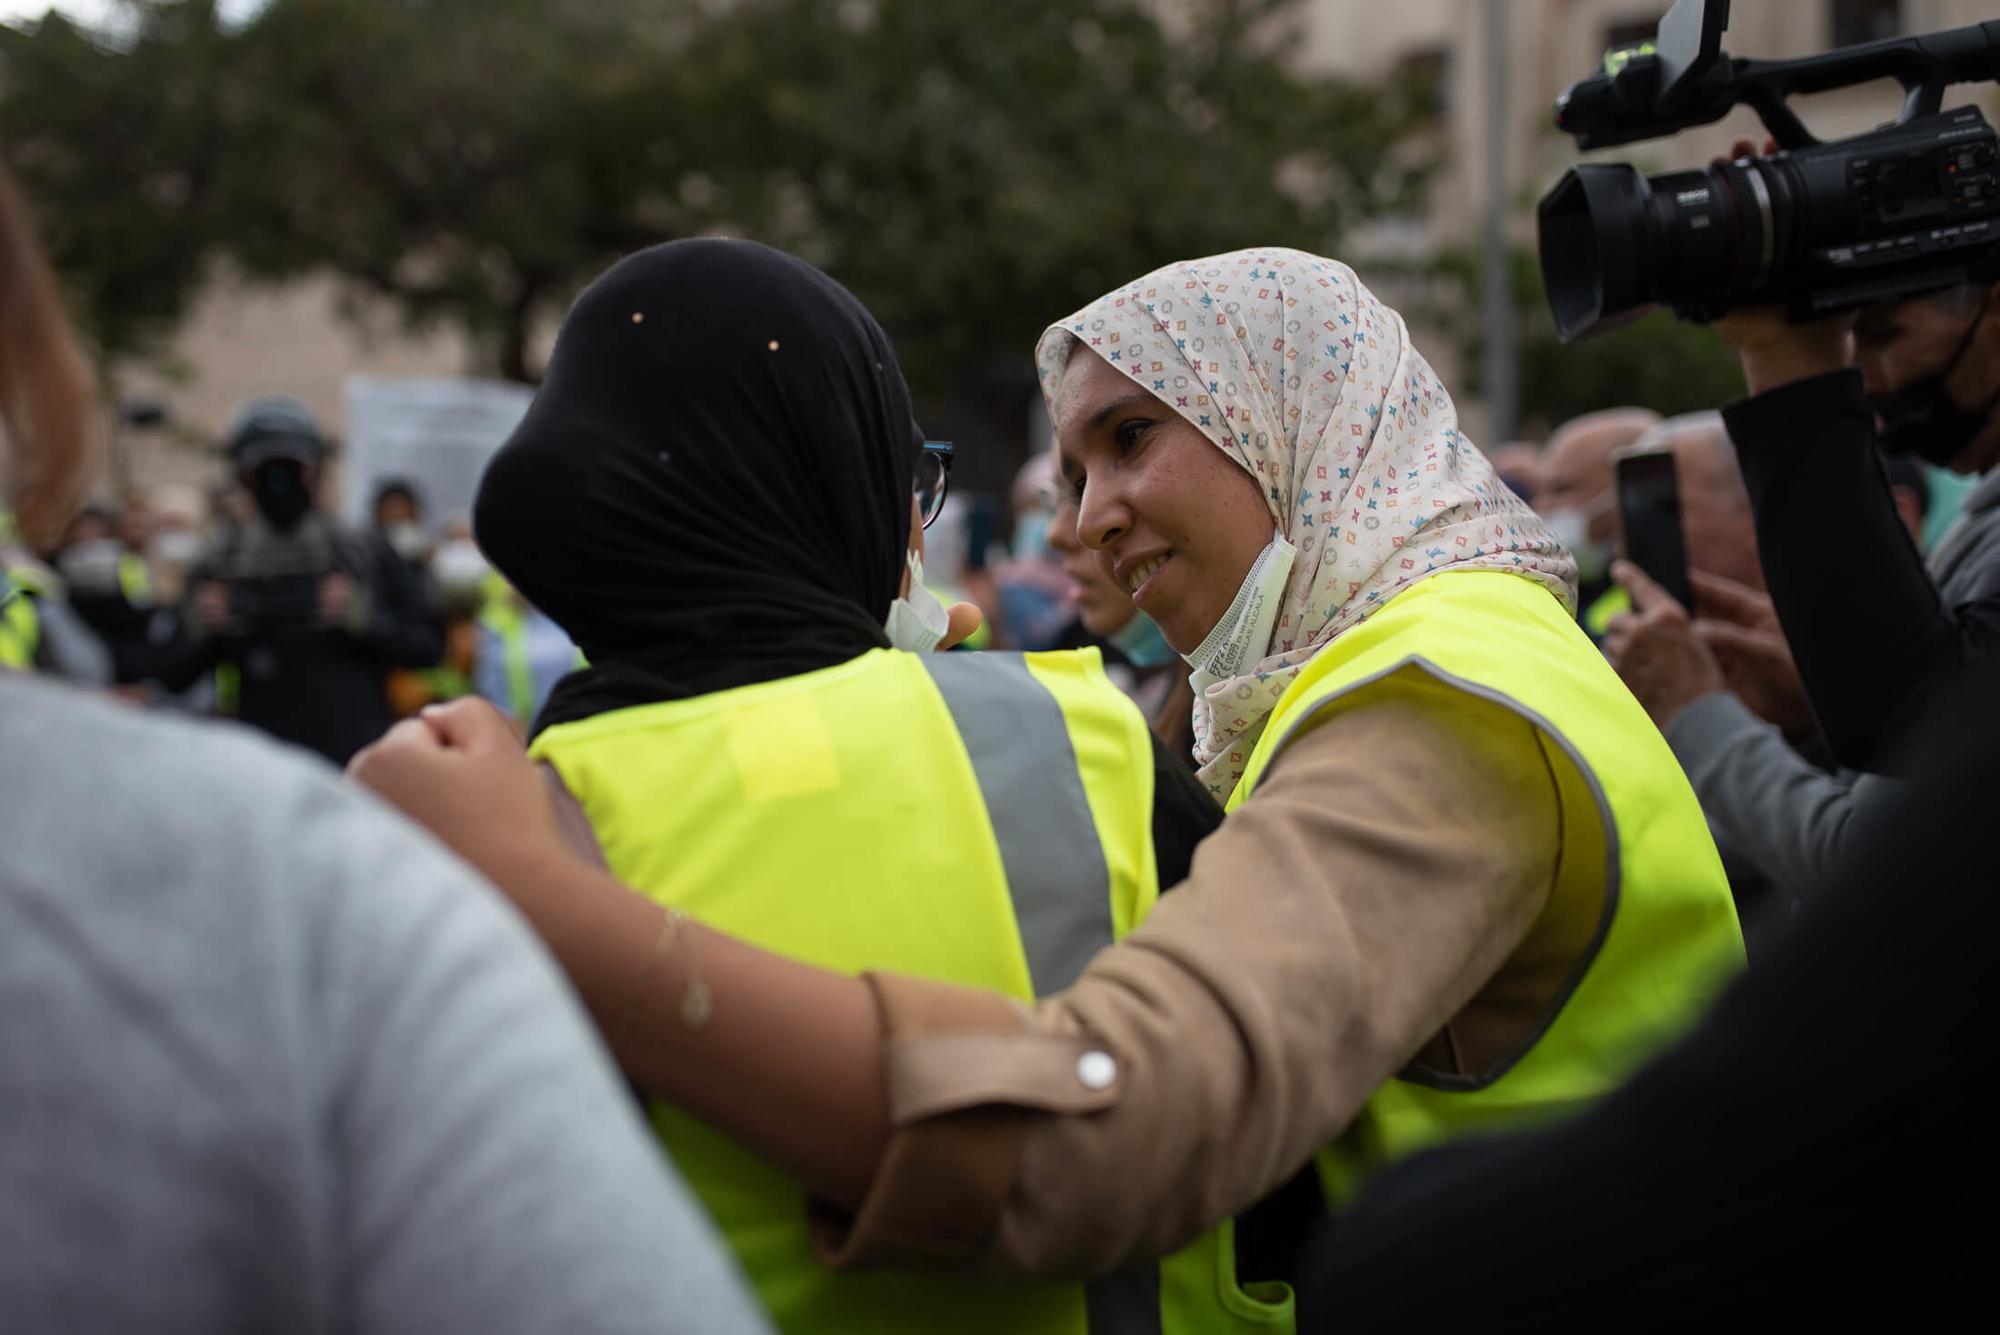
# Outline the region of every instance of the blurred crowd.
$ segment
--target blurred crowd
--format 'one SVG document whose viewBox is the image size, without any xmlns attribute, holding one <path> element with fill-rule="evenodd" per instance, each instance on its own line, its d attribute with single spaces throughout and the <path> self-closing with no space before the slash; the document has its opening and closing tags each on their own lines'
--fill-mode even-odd
<svg viewBox="0 0 2000 1335">
<path fill-rule="evenodd" d="M 433 704 L 476 693 L 527 727 L 558 679 L 579 661 L 566 635 L 518 595 L 482 558 L 466 519 L 435 521 L 413 482 L 389 477 L 374 484 L 371 520 L 360 528 L 342 523 L 323 503 L 323 482 L 335 442 L 300 401 L 271 395 L 242 405 L 219 443 L 220 477 L 207 491 L 178 483 L 85 502 L 53 544 L 36 551 L 10 537 L 5 548 L 7 578 L 19 593 L 0 629 L 0 661 L 112 692 L 127 701 L 198 715 L 234 718 L 341 765 L 394 722 Z"/>
</svg>

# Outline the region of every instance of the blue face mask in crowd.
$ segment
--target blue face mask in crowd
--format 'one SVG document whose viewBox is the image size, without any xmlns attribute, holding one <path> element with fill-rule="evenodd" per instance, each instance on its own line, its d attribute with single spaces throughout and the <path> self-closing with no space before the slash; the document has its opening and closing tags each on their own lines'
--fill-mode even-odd
<svg viewBox="0 0 2000 1335">
<path fill-rule="evenodd" d="M 1038 559 L 1048 554 L 1047 537 L 1050 525 L 1050 518 L 1046 513 L 1037 512 L 1024 515 L 1017 519 L 1012 544 L 1012 554 L 1016 560 L 1027 562 Z"/>
<path fill-rule="evenodd" d="M 1133 617 L 1123 626 L 1108 637 L 1108 642 L 1120 652 L 1135 668 L 1148 669 L 1160 666 L 1173 660 L 1177 655 L 1155 622 L 1144 613 L 1135 611 Z"/>
</svg>

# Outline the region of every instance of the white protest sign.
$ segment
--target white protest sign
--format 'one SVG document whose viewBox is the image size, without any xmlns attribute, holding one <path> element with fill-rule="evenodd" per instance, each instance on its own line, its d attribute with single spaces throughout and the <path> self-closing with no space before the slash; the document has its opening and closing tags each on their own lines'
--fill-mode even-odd
<svg viewBox="0 0 2000 1335">
<path fill-rule="evenodd" d="M 388 478 L 412 482 L 421 500 L 426 526 L 433 534 L 444 523 L 467 517 L 484 467 L 522 418 L 535 392 L 528 386 L 492 380 L 354 375 L 343 383 L 346 426 L 342 463 L 342 515 L 350 524 L 367 525 L 376 488 Z"/>
</svg>

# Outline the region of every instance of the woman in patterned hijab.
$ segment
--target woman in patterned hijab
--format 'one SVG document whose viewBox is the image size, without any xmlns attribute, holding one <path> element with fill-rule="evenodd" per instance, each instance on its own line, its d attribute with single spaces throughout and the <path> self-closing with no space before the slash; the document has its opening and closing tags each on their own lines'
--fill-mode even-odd
<svg viewBox="0 0 2000 1335">
<path fill-rule="evenodd" d="M 1283 1328 L 1291 1301 L 1247 1280 L 1277 1278 L 1322 1185 L 1336 1205 L 1365 1174 L 1422 1144 L 1583 1106 L 1689 1019 L 1742 952 L 1727 885 L 1695 796 L 1649 718 L 1573 622 L 1573 562 L 1458 431 L 1453 405 L 1395 315 L 1334 260 L 1263 249 L 1173 265 L 1123 287 L 1050 328 L 1038 352 L 1073 506 L 1059 515 L 1196 670 L 1198 754 L 1211 789 L 1234 807 L 1141 927 L 1096 955 L 1073 984 L 1025 1009 L 1003 997 L 879 971 L 857 980 L 817 972 L 687 923 L 672 957 L 646 964 L 642 932 L 617 972 L 671 996 L 699 973 L 716 1022 L 699 1037 L 663 1021 L 644 1040 L 654 1091 L 703 1111 L 807 1183 L 834 1264 L 922 1263 L 1004 1275 L 1105 1275 L 1102 1302 L 1141 1314 L 1214 1291 L 1259 1329 Z M 441 829 L 559 942 L 564 922 L 624 893 L 551 855 L 472 841 Z M 416 756 L 394 789 L 496 808 L 505 724 L 465 717 L 462 756 Z M 1233 1257 L 1182 1253 L 1154 1268 L 1120 1269 L 1165 1255 L 1237 1215 Z"/>
<path fill-rule="evenodd" d="M 1493 568 L 1527 574 L 1574 610 L 1574 562 L 1546 526 L 1498 480 L 1487 459 L 1460 434 L 1451 397 L 1411 342 L 1404 322 L 1339 262 L 1288 249 L 1245 250 L 1168 266 L 1117 289 L 1049 328 L 1037 348 L 1037 361 L 1083 538 L 1194 668 L 1196 760 L 1219 801 L 1233 790 L 1268 715 L 1308 659 L 1411 583 L 1444 569 Z"/>
</svg>

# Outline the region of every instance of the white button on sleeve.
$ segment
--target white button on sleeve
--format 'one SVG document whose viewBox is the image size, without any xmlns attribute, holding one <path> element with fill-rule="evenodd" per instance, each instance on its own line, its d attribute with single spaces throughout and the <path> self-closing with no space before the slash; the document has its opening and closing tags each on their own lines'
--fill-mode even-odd
<svg viewBox="0 0 2000 1335">
<path fill-rule="evenodd" d="M 1078 1060 L 1076 1070 L 1078 1080 L 1085 1088 L 1096 1091 L 1106 1089 L 1114 1083 L 1117 1077 L 1117 1064 L 1115 1059 L 1106 1052 L 1094 1050 L 1084 1053 Z"/>
</svg>

